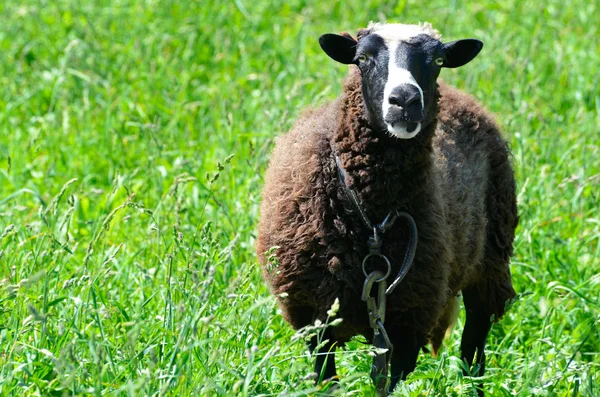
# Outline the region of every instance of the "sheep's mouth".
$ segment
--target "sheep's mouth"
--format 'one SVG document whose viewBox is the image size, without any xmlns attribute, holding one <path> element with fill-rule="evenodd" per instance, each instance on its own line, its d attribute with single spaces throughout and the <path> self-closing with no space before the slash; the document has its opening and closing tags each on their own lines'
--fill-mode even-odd
<svg viewBox="0 0 600 397">
<path fill-rule="evenodd" d="M 415 137 L 421 129 L 421 122 L 403 121 L 397 121 L 393 122 L 386 122 L 387 128 L 389 133 L 401 139 L 409 139 Z"/>
</svg>

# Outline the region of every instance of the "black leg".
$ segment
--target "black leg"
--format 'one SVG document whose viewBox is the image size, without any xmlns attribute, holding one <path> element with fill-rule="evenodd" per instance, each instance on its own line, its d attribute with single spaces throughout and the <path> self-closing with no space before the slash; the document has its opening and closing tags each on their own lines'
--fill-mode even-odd
<svg viewBox="0 0 600 397">
<path fill-rule="evenodd" d="M 422 343 L 420 343 L 414 332 L 404 332 L 400 333 L 394 333 L 394 337 L 392 341 L 394 348 L 391 360 L 391 380 L 389 388 L 389 393 L 392 393 L 395 387 L 400 380 L 405 380 L 409 373 L 410 373 L 415 369 L 418 356 Z"/>
<path fill-rule="evenodd" d="M 490 320 L 491 314 L 484 306 L 475 287 L 463 290 L 463 295 L 466 312 L 466 322 L 462 336 L 461 346 L 462 358 L 468 368 L 474 367 L 471 374 L 475 376 L 483 376 L 485 372 L 485 347 L 487 336 L 491 327 L 491 322 Z M 483 390 L 480 384 L 478 392 L 478 396 L 483 396 Z M 472 363 L 475 356 L 475 364 Z"/>
<path fill-rule="evenodd" d="M 331 338 L 331 336 L 327 331 L 323 336 L 321 340 L 329 339 L 329 341 L 319 348 L 316 355 L 315 367 L 315 371 L 317 375 L 315 382 L 317 385 L 323 380 L 329 380 L 336 381 L 335 353 L 336 347 L 336 343 Z M 318 340 L 316 336 L 309 341 L 309 348 L 312 354 L 318 346 Z"/>
</svg>

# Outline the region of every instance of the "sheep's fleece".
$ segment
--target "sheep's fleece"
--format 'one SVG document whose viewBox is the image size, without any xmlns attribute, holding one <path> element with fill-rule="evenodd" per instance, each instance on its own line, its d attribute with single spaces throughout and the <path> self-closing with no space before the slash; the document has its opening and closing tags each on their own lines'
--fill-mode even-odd
<svg viewBox="0 0 600 397">
<path fill-rule="evenodd" d="M 306 111 L 297 121 L 291 131 L 277 139 L 265 180 L 257 248 L 264 276 L 278 300 L 286 320 L 296 329 L 327 318 L 327 311 L 337 297 L 340 302 L 339 316 L 344 321 L 332 329 L 333 340 L 343 343 L 359 333 L 371 339 L 366 305 L 360 298 L 365 277 L 361 268 L 362 259 L 368 254 L 367 240 L 372 231 L 366 229 L 348 201 L 338 176 L 334 155 L 339 156 L 347 175 L 347 183 L 356 193 L 371 221 L 379 224 L 392 209 L 411 214 L 419 228 L 418 246 L 413 266 L 404 280 L 387 299 L 386 329 L 390 335 L 409 332 L 422 346 L 431 341 L 434 352 L 440 347 L 444 334 L 456 315 L 457 296 L 464 288 L 475 287 L 496 320 L 504 313 L 506 302 L 515 297 L 508 265 L 518 218 L 515 201 L 515 186 L 509 151 L 490 115 L 473 98 L 439 81 L 438 87 L 438 117 L 413 139 L 403 140 L 370 130 L 361 91 L 361 78 L 357 67 L 351 65 L 340 98 L 317 109 Z M 399 219 L 383 237 L 383 252 L 392 262 L 392 280 L 403 260 L 409 236 L 407 225 Z"/>
</svg>

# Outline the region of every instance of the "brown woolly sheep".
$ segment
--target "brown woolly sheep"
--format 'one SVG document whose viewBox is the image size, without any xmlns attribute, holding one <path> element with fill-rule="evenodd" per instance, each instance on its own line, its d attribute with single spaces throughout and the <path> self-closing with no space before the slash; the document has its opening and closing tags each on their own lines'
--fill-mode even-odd
<svg viewBox="0 0 600 397">
<path fill-rule="evenodd" d="M 412 267 L 398 288 L 387 297 L 385 328 L 394 347 L 391 357 L 391 390 L 415 368 L 419 350 L 430 342 L 435 354 L 458 312 L 458 295 L 462 292 L 467 315 L 461 343 L 462 357 L 470 367 L 477 350 L 474 372 L 481 376 L 485 369 L 484 345 L 492 322 L 504 314 L 507 302 L 515 297 L 509 267 L 515 228 L 518 222 L 514 179 L 508 148 L 491 116 L 471 97 L 437 80 L 442 67 L 460 67 L 475 57 L 483 47 L 481 41 L 470 39 L 443 44 L 437 31 L 429 25 L 374 24 L 358 31 L 358 40 L 347 34 L 322 36 L 319 43 L 330 58 L 351 66 L 339 99 L 301 115 L 290 132 L 278 138 L 265 179 L 257 250 L 265 277 L 273 293 L 285 295 L 278 298 L 284 317 L 296 330 L 325 318 L 334 300 L 338 297 L 341 325 L 325 329 L 328 342 L 319 349 L 315 369 L 325 380 L 336 376 L 334 353 L 336 346 L 359 334 L 372 337 L 366 305 L 360 298 L 365 278 L 360 264 L 369 252 L 367 242 L 373 231 L 367 229 L 349 199 L 335 160 L 339 158 L 347 187 L 355 192 L 360 206 L 370 219 L 379 222 L 395 210 L 411 214 L 418 228 L 418 243 Z M 393 276 L 398 272 L 408 247 L 409 227 L 399 220 L 382 237 L 382 253 L 391 260 Z M 277 267 L 271 270 L 264 253 L 276 247 Z M 318 343 L 314 338 L 309 343 L 312 352 Z"/>
</svg>

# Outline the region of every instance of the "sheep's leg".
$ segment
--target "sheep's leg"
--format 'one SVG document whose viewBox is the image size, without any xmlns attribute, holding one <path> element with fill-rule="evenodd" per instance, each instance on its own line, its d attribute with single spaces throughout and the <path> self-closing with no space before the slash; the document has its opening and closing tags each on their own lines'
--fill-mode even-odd
<svg viewBox="0 0 600 397">
<path fill-rule="evenodd" d="M 395 387 L 400 380 L 405 380 L 409 373 L 410 373 L 415 369 L 419 352 L 422 345 L 414 333 L 410 332 L 406 333 L 395 334 L 393 339 L 394 349 L 391 359 L 391 380 L 388 392 L 392 393 Z"/>
<path fill-rule="evenodd" d="M 469 288 L 462 291 L 466 310 L 466 322 L 462 336 L 461 347 L 462 357 L 468 369 L 473 365 L 473 359 L 476 352 L 475 363 L 471 375 L 478 376 L 483 376 L 485 371 L 485 347 L 487 336 L 491 327 L 491 314 L 482 301 L 476 288 Z M 481 385 L 479 385 L 478 395 L 483 396 L 483 390 Z M 466 376 L 468 371 L 463 371 Z"/>
<path fill-rule="evenodd" d="M 329 341 L 317 349 L 315 365 L 316 378 L 315 383 L 317 384 L 322 380 L 326 380 L 337 381 L 336 375 L 335 358 L 336 343 L 332 339 L 330 334 L 326 332 L 323 337 Z M 315 335 L 309 342 L 309 349 L 312 354 L 320 343 Z"/>
</svg>

